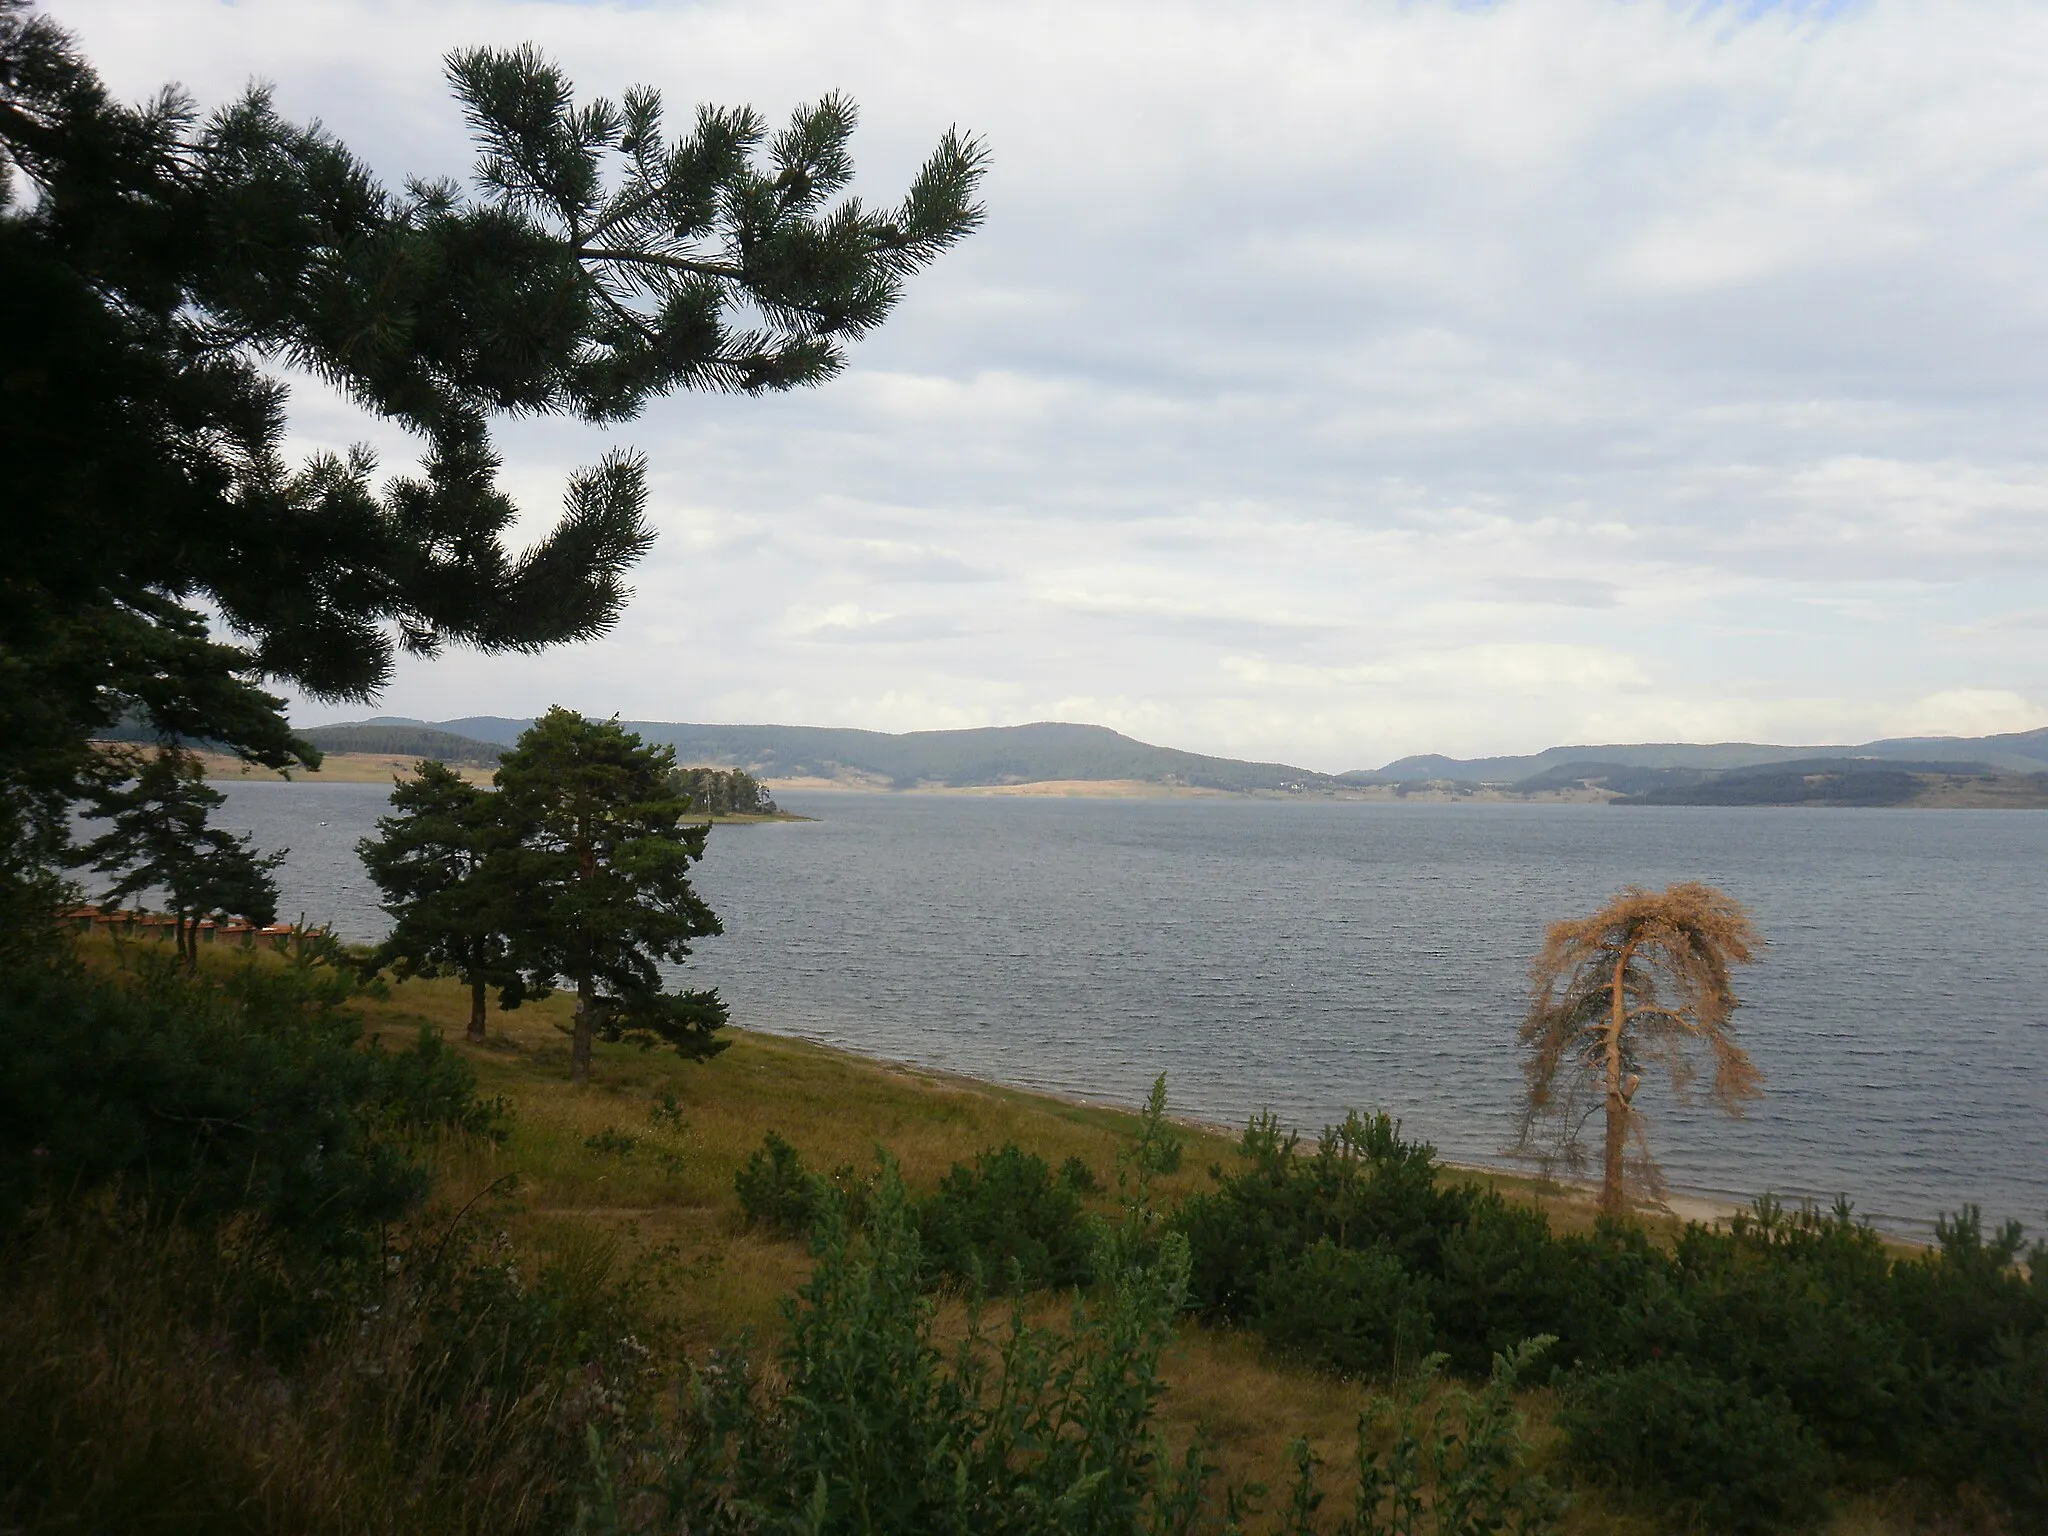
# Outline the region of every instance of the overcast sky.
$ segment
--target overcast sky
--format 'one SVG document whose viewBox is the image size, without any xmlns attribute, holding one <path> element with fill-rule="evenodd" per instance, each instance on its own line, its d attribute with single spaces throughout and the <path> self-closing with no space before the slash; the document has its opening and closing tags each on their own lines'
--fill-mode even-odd
<svg viewBox="0 0 2048 1536">
<path fill-rule="evenodd" d="M 676 106 L 750 102 L 772 117 L 835 87 L 861 103 L 860 190 L 890 202 L 949 123 L 979 132 L 993 151 L 987 227 L 925 275 L 840 380 L 797 396 L 665 399 L 623 428 L 506 424 L 509 479 L 535 523 L 554 514 L 567 473 L 618 443 L 650 455 L 657 543 L 613 636 L 533 658 L 457 654 L 405 666 L 377 709 L 422 717 L 533 713 L 553 702 L 634 718 L 926 728 L 1057 719 L 1103 723 L 1162 744 L 1346 770 L 1414 751 L 1519 752 L 1568 741 L 1761 739 L 1804 743 L 2048 725 L 2048 5 L 1699 6 L 1581 0 L 1459 4 L 885 3 L 383 4 L 362 0 L 67 0 L 50 6 L 125 96 L 177 78 L 210 106 L 260 76 L 290 116 L 321 119 L 385 176 L 464 173 L 472 157 L 438 62 L 453 45 L 536 41 L 592 95 L 652 83 Z M 302 386 L 293 417 L 302 447 L 367 441 L 401 465 L 407 440 Z M 369 712 L 306 706 L 302 724 Z"/>
</svg>

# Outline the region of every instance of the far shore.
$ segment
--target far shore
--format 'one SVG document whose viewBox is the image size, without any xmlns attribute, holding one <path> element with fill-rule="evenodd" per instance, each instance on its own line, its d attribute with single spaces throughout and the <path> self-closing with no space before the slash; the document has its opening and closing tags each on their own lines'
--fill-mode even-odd
<svg viewBox="0 0 2048 1536">
<path fill-rule="evenodd" d="M 325 753 L 320 770 L 276 771 L 253 766 L 225 753 L 198 753 L 206 780 L 213 782 L 290 782 L 313 785 L 393 783 L 413 778 L 421 759 L 416 755 L 397 754 Z M 787 811 L 766 815 L 744 814 L 694 815 L 684 817 L 689 824 L 744 825 L 811 821 L 816 819 Z M 494 783 L 494 768 L 480 764 L 446 764 L 466 782 L 488 788 Z"/>
<path fill-rule="evenodd" d="M 1413 787 L 1402 793 L 1393 785 L 1358 786 L 1331 793 L 1302 793 L 1280 790 L 1236 790 L 1132 779 L 1100 780 L 1078 779 L 1046 780 L 990 785 L 957 786 L 927 783 L 901 789 L 878 777 L 840 779 L 817 777 L 768 778 L 761 781 L 773 792 L 926 795 L 961 797 L 1131 799 L 1252 799 L 1296 802 L 1405 801 L 1424 803 L 1603 803 L 1612 797 L 1598 790 L 1574 789 L 1525 794 L 1487 787 L 1461 789 Z"/>
<path fill-rule="evenodd" d="M 839 777 L 805 776 L 761 778 L 769 793 L 930 795 L 955 797 L 1117 800 L 1253 800 L 1307 803 L 1524 804 L 1608 804 L 1618 797 L 1604 790 L 1579 786 L 1526 793 L 1501 786 L 1438 784 L 1349 786 L 1335 791 L 1238 790 L 1137 779 L 1060 779 L 959 786 L 928 782 L 902 789 L 877 774 L 849 773 Z M 326 753 L 319 769 L 270 770 L 248 764 L 228 753 L 200 752 L 205 778 L 215 782 L 290 781 L 309 784 L 387 783 L 411 778 L 420 759 L 412 754 Z M 1877 808 L 1891 810 L 2044 809 L 2035 786 L 2001 783 L 1940 786 L 1915 803 Z M 481 763 L 448 763 L 448 767 L 471 784 L 491 785 L 495 768 Z M 726 816 L 711 818 L 720 823 L 809 820 L 787 812 L 768 817 Z"/>
</svg>

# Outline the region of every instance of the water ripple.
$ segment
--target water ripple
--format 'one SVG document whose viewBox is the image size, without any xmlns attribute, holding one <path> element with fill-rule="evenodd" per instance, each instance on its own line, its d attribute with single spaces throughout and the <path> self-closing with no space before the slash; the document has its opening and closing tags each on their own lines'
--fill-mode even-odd
<svg viewBox="0 0 2048 1536">
<path fill-rule="evenodd" d="M 1645 1092 L 1659 1152 L 1675 1187 L 1719 1195 L 1851 1196 L 1886 1227 L 1915 1233 L 1968 1199 L 2039 1225 L 2048 1209 L 2048 952 L 2048 814 L 1986 813 L 1164 801 L 1117 802 L 872 796 L 787 797 L 820 822 L 716 830 L 700 882 L 729 931 L 702 946 L 693 984 L 721 986 L 741 1023 L 1024 1086 L 1129 1103 L 1163 1070 L 1181 1112 L 1231 1123 L 1262 1107 L 1314 1127 L 1354 1106 L 1390 1108 L 1454 1159 L 1498 1161 L 1511 1134 L 1526 967 L 1548 921 L 1592 909 L 1622 884 L 1704 878 L 1747 901 L 1772 945 L 1743 978 L 1742 1036 L 1770 1083 L 1768 1096 L 1738 1123 Z M 383 918 L 351 852 L 385 802 L 379 786 L 229 785 L 229 819 L 269 846 L 290 845 L 284 910 L 329 917 L 354 938 L 381 934 Z"/>
</svg>

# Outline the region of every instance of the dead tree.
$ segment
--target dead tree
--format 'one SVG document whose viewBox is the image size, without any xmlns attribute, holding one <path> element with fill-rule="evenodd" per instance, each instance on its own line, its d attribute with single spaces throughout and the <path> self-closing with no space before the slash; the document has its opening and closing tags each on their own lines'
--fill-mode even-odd
<svg viewBox="0 0 2048 1536">
<path fill-rule="evenodd" d="M 1519 1038 L 1528 1053 L 1520 1146 L 1582 1168 L 1580 1134 L 1595 1112 L 1605 1109 L 1601 1211 L 1612 1218 L 1627 1214 L 1630 1164 L 1644 1193 L 1657 1193 L 1662 1183 L 1634 1101 L 1645 1065 L 1666 1064 L 1674 1094 L 1685 1101 L 1698 1077 L 1701 1055 L 1711 1058 L 1711 1099 L 1738 1118 L 1746 1101 L 1762 1094 L 1762 1075 L 1733 1038 L 1732 1016 L 1740 1004 L 1730 984 L 1730 966 L 1751 962 L 1764 943 L 1742 904 L 1714 887 L 1687 881 L 1658 893 L 1631 886 L 1590 917 L 1553 924 L 1531 969 L 1531 1001 Z"/>
</svg>

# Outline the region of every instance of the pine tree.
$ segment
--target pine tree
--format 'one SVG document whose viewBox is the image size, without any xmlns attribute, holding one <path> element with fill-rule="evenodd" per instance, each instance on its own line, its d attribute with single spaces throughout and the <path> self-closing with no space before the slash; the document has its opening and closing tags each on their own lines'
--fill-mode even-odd
<svg viewBox="0 0 2048 1536">
<path fill-rule="evenodd" d="M 595 1038 L 671 1044 L 685 1056 L 703 1057 L 724 1048 L 713 1035 L 726 1021 L 726 1008 L 714 991 L 663 992 L 658 962 L 680 962 L 691 953 L 691 940 L 723 931 L 717 917 L 689 885 L 689 867 L 703 856 L 709 827 L 685 823 L 690 803 L 673 788 L 673 749 L 648 745 L 613 721 L 593 722 L 557 706 L 532 725 L 504 755 L 497 775 L 499 814 L 518 842 L 509 871 L 524 912 L 513 940 L 513 958 L 536 987 L 564 980 L 577 991 L 571 1058 L 573 1081 L 588 1081 Z"/>
<path fill-rule="evenodd" d="M 0 463 L 6 466 L 10 545 L 0 584 L 0 876 L 33 866 L 67 838 L 66 809 L 88 776 L 92 733 L 132 712 L 166 737 L 209 740 L 268 767 L 318 763 L 317 751 L 292 735 L 264 679 L 324 700 L 369 698 L 390 676 L 395 651 L 527 650 L 602 634 L 616 621 L 628 571 L 649 545 L 642 461 L 618 451 L 570 477 L 560 521 L 516 552 L 505 539 L 519 511 L 501 488 L 489 424 L 497 412 L 554 413 L 614 424 L 673 390 L 760 391 L 817 384 L 844 365 L 845 347 L 884 321 L 908 276 L 976 227 L 983 150 L 950 131 L 893 209 L 847 197 L 852 104 L 828 95 L 773 136 L 752 109 L 703 108 L 674 136 L 651 89 L 578 104 L 562 72 L 529 49 L 458 52 L 446 70 L 483 151 L 474 190 L 427 177 L 388 190 L 331 135 L 286 121 L 263 88 L 205 117 L 176 89 L 134 108 L 115 101 L 65 32 L 18 0 L 0 0 Z M 421 441 L 423 471 L 381 480 L 368 449 L 288 463 L 282 361 L 311 370 Z"/>
<path fill-rule="evenodd" d="M 486 1038 L 486 992 L 495 985 L 503 1007 L 516 1007 L 529 992 L 509 955 L 510 933 L 519 922 L 521 906 L 511 872 L 512 835 L 499 815 L 495 796 L 437 761 L 424 761 L 412 779 L 399 781 L 391 797 L 393 814 L 378 821 L 378 837 L 360 842 L 357 849 L 394 922 L 377 958 L 405 975 L 432 976 L 452 972 L 471 991 L 467 1036 L 474 1042 Z"/>
<path fill-rule="evenodd" d="M 778 814 L 778 808 L 764 785 L 743 770 L 705 767 L 675 769 L 673 783 L 677 793 L 688 799 L 693 813 L 713 816 Z"/>
<path fill-rule="evenodd" d="M 206 824 L 225 797 L 204 781 L 202 765 L 195 757 L 171 744 L 151 752 L 110 755 L 101 767 L 99 783 L 89 802 L 90 815 L 108 823 L 107 829 L 78 852 L 77 861 L 101 873 L 119 876 L 101 899 L 114 905 L 151 890 L 163 894 L 174 922 L 178 952 L 189 968 L 196 966 L 200 924 L 209 918 L 236 917 L 264 926 L 276 920 L 277 889 L 270 873 L 285 857 L 282 851 L 256 856 L 247 840 Z"/>
</svg>

